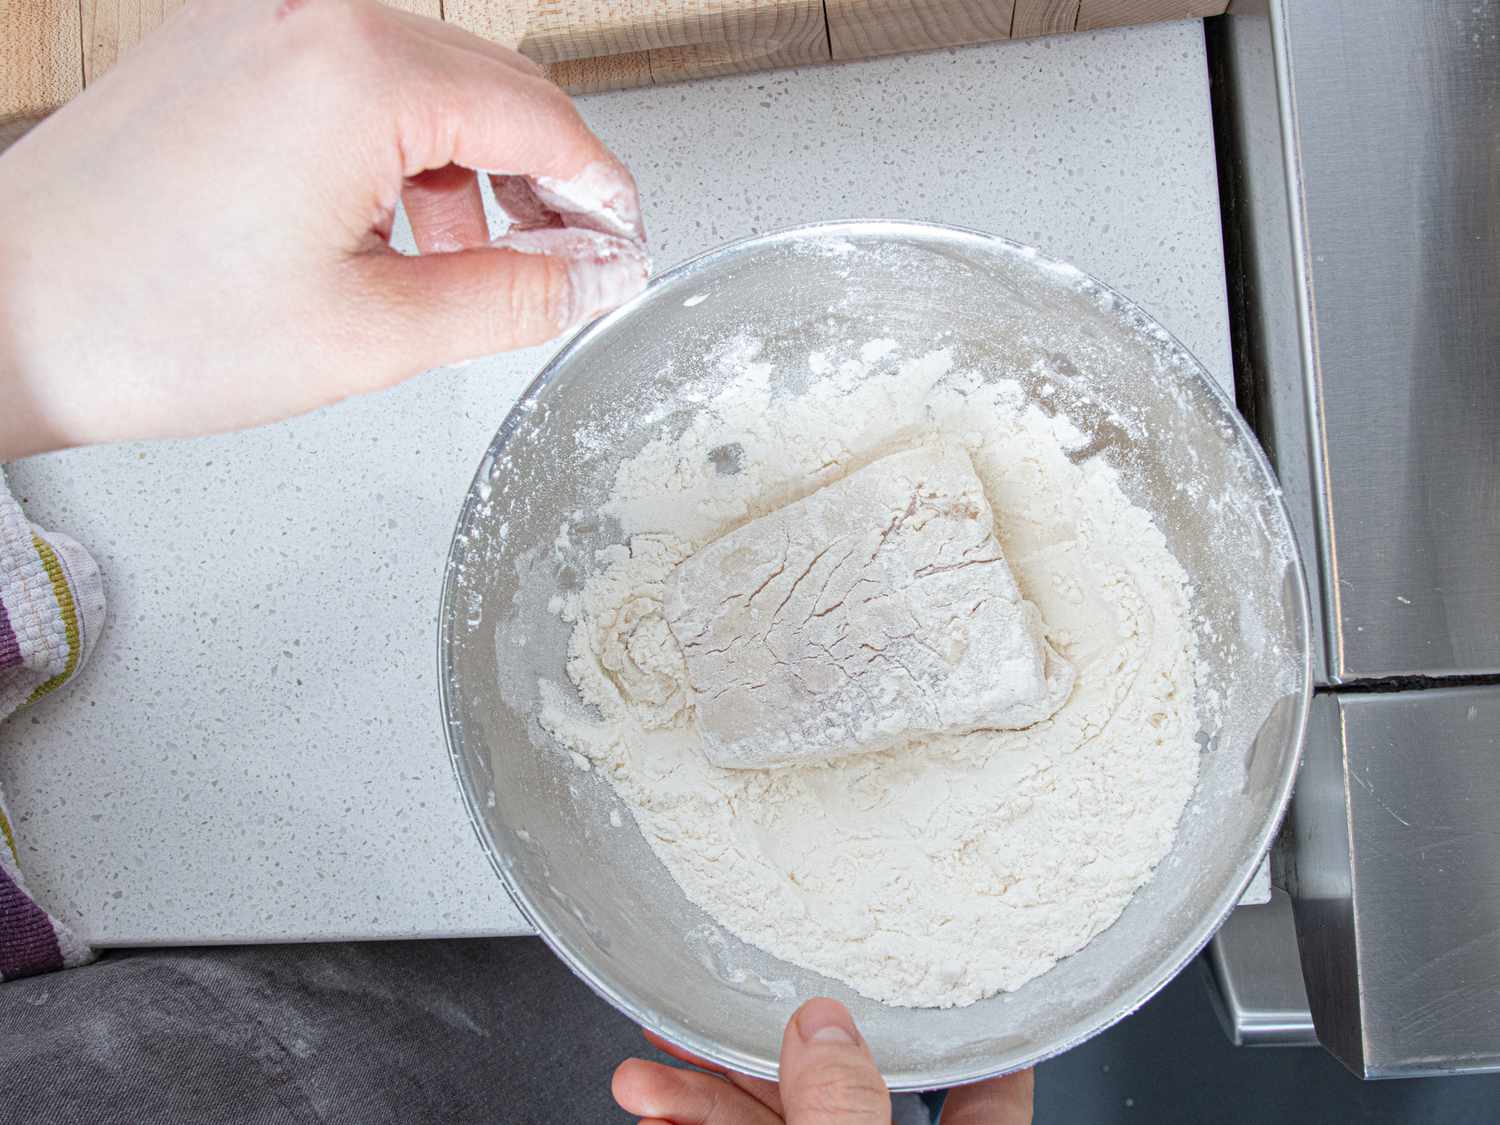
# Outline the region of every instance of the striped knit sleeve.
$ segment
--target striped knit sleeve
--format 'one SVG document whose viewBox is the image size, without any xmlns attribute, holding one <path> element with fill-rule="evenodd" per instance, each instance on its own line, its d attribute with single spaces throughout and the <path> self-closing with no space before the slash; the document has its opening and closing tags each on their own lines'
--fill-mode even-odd
<svg viewBox="0 0 1500 1125">
<path fill-rule="evenodd" d="M 103 582 L 91 557 L 73 540 L 33 527 L 0 480 L 0 719 L 61 686 L 81 668 L 104 618 Z M 0 792 L 0 981 L 73 965 L 91 959 L 90 949 L 30 895 L 22 875 L 17 835 Z M 0 729 L 0 754 L 5 750 L 4 732 Z"/>
</svg>

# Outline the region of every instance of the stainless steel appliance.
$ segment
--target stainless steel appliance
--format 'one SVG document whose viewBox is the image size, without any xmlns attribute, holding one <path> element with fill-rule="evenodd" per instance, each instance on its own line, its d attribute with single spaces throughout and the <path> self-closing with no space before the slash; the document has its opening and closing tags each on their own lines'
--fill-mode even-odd
<svg viewBox="0 0 1500 1125">
<path fill-rule="evenodd" d="M 1360 1076 L 1391 1077 L 1500 1069 L 1500 184 L 1500 5 L 1486 0 L 1236 0 L 1228 15 L 1209 23 L 1239 397 L 1280 476 L 1308 565 L 1319 638 L 1317 695 L 1291 813 L 1272 858 L 1279 891 L 1269 905 L 1240 907 L 1214 943 L 1209 956 L 1231 1036 L 1248 1045 L 1320 1042 Z"/>
</svg>

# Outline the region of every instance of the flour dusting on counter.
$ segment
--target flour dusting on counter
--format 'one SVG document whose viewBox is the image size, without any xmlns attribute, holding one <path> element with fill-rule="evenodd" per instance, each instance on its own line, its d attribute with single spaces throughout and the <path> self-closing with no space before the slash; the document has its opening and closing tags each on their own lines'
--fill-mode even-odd
<svg viewBox="0 0 1500 1125">
<path fill-rule="evenodd" d="M 548 605 L 572 626 L 566 683 L 544 678 L 538 686 L 542 727 L 610 780 L 656 854 L 687 895 L 728 931 L 778 957 L 838 979 L 866 995 L 896 1005 L 956 1006 L 1020 987 L 1111 925 L 1168 850 L 1197 776 L 1200 708 L 1188 578 L 1148 513 L 1127 499 L 1116 469 L 1091 452 L 1093 437 L 1013 379 L 986 380 L 941 349 L 904 357 L 891 341 L 859 341 L 813 354 L 793 380 L 760 359 L 757 341 L 740 337 L 719 350 L 720 379 L 682 422 L 621 463 L 600 516 L 618 521 L 624 541 L 598 550 L 593 569 Z M 1046 639 L 1077 671 L 1073 693 L 1056 714 L 1024 730 L 987 730 L 922 738 L 898 749 L 772 770 L 728 770 L 709 764 L 694 724 L 682 653 L 662 609 L 673 567 L 718 536 L 803 497 L 890 452 L 941 442 L 965 447 L 996 517 L 996 534 L 1023 596 L 1040 608 Z"/>
</svg>

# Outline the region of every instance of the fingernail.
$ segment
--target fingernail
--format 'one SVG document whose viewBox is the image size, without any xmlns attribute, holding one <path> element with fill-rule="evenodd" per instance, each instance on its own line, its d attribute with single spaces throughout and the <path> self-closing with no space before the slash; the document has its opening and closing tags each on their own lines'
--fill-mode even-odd
<svg viewBox="0 0 1500 1125">
<path fill-rule="evenodd" d="M 806 1004 L 797 1017 L 798 1028 L 804 1042 L 825 1042 L 845 1044 L 858 1043 L 857 1033 L 851 1016 L 841 1004 L 833 1000 L 821 999 Z"/>
</svg>

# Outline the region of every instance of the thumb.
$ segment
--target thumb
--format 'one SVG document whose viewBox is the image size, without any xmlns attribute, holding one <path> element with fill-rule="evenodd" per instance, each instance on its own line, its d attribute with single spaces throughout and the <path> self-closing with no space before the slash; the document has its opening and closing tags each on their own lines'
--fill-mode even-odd
<svg viewBox="0 0 1500 1125">
<path fill-rule="evenodd" d="M 888 1089 L 866 1044 L 845 1007 L 832 999 L 819 998 L 807 1001 L 790 1019 L 784 1036 L 780 1059 L 780 1089 L 787 1125 L 888 1125 L 892 1117 Z"/>
<path fill-rule="evenodd" d="M 393 376 L 491 353 L 543 343 L 624 303 L 644 289 L 651 265 L 642 247 L 626 239 L 596 232 L 553 228 L 513 233 L 487 246 L 462 251 L 418 255 L 372 254 L 363 259 L 365 271 L 359 280 L 366 294 L 382 305 L 388 331 L 381 333 L 385 358 L 397 358 L 403 370 Z"/>
</svg>

